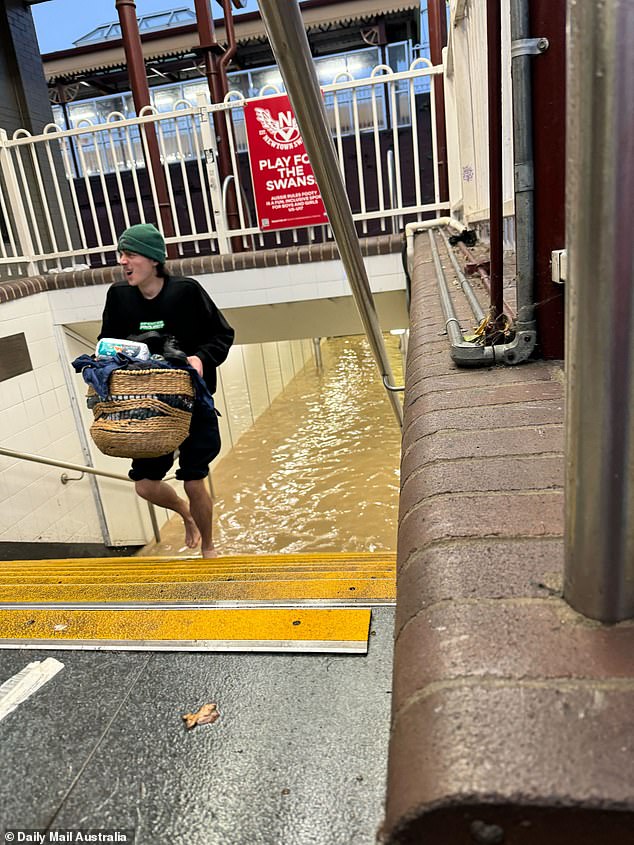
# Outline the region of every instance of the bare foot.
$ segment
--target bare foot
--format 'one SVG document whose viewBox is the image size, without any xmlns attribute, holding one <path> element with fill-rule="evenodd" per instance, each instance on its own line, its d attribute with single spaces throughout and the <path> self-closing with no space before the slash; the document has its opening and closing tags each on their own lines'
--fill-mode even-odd
<svg viewBox="0 0 634 845">
<path fill-rule="evenodd" d="M 218 552 L 214 546 L 210 546 L 212 547 L 202 549 L 202 558 L 216 558 L 219 556 Z"/>
<path fill-rule="evenodd" d="M 201 540 L 201 535 L 192 517 L 183 517 L 185 528 L 185 543 L 188 548 L 196 548 L 199 544 Z"/>
</svg>

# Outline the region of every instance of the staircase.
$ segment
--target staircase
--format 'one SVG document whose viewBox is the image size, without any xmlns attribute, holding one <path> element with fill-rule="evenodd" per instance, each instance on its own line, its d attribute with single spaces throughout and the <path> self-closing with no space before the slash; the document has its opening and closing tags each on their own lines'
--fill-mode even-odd
<svg viewBox="0 0 634 845">
<path fill-rule="evenodd" d="M 13 561 L 0 564 L 0 648 L 198 651 L 298 651 L 366 653 L 372 605 L 395 604 L 395 557 L 392 553 L 333 554 L 291 554 L 202 558 L 146 557 Z"/>
</svg>

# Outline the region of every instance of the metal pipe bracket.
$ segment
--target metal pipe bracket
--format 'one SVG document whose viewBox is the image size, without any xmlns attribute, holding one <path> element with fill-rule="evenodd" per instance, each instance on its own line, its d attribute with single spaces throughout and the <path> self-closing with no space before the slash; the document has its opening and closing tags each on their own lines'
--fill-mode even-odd
<svg viewBox="0 0 634 845">
<path fill-rule="evenodd" d="M 540 37 L 536 38 L 519 39 L 512 42 L 511 47 L 511 59 L 526 55 L 539 55 L 545 52 L 549 47 L 549 40 L 545 37 Z"/>
</svg>

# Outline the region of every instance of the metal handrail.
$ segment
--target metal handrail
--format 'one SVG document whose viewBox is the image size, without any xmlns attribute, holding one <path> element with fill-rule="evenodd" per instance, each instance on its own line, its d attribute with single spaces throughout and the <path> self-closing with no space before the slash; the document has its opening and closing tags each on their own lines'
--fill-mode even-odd
<svg viewBox="0 0 634 845">
<path fill-rule="evenodd" d="M 405 388 L 404 386 L 399 386 L 391 384 L 387 375 L 383 375 L 383 383 L 386 390 L 393 392 L 404 392 Z"/>
<path fill-rule="evenodd" d="M 97 469 L 93 467 L 80 465 L 72 463 L 16 451 L 0 447 L 0 454 L 18 459 L 80 472 L 127 482 L 131 483 L 133 481 L 126 475 L 121 475 Z M 161 542 L 160 531 L 156 517 L 154 506 L 150 501 L 148 506 L 154 535 L 156 542 Z M 169 476 L 164 480 L 170 480 L 176 476 Z"/>
<path fill-rule="evenodd" d="M 124 481 L 131 481 L 130 477 L 95 469 L 95 468 L 52 459 L 30 454 L 7 449 L 0 447 L 0 454 L 15 458 L 76 471 L 83 472 Z"/>
<path fill-rule="evenodd" d="M 260 0 L 259 7 L 275 59 L 282 76 L 322 197 L 357 308 L 373 355 L 384 386 L 394 383 L 391 367 L 383 339 L 372 293 L 363 260 L 348 198 L 343 182 L 323 103 L 322 96 L 297 1 L 281 4 L 268 0 Z M 388 390 L 387 394 L 399 426 L 403 424 L 402 406 L 394 391 Z"/>
</svg>

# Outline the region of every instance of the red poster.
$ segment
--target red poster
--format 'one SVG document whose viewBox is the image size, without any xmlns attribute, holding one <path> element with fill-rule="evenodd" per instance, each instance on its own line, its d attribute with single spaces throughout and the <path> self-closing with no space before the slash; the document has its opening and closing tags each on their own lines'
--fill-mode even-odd
<svg viewBox="0 0 634 845">
<path fill-rule="evenodd" d="M 258 221 L 261 231 L 325 224 L 328 220 L 321 196 L 288 98 L 285 94 L 246 102 L 244 110 L 249 153 Z"/>
</svg>

